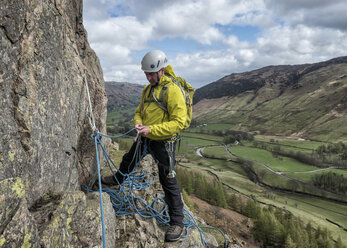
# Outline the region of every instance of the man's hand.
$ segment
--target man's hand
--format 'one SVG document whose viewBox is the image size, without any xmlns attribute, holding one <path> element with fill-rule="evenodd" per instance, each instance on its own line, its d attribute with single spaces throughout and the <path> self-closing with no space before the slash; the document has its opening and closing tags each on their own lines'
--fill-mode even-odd
<svg viewBox="0 0 347 248">
<path fill-rule="evenodd" d="M 142 125 L 142 123 L 138 123 L 135 125 L 136 131 L 137 129 L 138 134 L 145 137 L 146 136 L 150 133 L 150 128 L 147 126 Z"/>
<path fill-rule="evenodd" d="M 137 123 L 136 125 L 135 123 L 135 128 L 138 129 L 139 129 L 143 126 L 142 123 Z"/>
</svg>

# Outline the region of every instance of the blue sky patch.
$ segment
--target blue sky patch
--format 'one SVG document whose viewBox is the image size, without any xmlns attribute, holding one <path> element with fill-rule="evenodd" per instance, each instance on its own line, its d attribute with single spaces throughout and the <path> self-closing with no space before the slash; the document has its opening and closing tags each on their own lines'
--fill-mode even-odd
<svg viewBox="0 0 347 248">
<path fill-rule="evenodd" d="M 166 38 L 162 40 L 156 41 L 151 41 L 150 40 L 149 45 L 151 49 L 157 49 L 165 51 L 170 58 L 171 56 L 174 57 L 175 54 L 180 53 L 189 53 L 212 48 L 210 47 L 212 46 L 204 45 L 192 39 L 185 39 L 181 37 L 176 37 L 174 38 Z"/>
<path fill-rule="evenodd" d="M 216 24 L 215 27 L 217 28 L 223 33 L 227 36 L 233 35 L 237 36 L 240 41 L 254 42 L 257 39 L 261 32 L 261 29 L 255 26 L 245 25 L 232 25 L 234 26 L 228 25 L 224 25 Z"/>
</svg>

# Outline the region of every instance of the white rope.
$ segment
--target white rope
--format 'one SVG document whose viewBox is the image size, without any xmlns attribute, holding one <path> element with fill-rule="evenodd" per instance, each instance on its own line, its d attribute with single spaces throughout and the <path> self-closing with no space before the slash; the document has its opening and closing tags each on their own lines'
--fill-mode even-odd
<svg viewBox="0 0 347 248">
<path fill-rule="evenodd" d="M 89 120 L 91 127 L 93 131 L 93 133 L 96 129 L 95 121 L 94 117 L 93 112 L 91 101 L 89 89 L 87 80 L 86 73 L 84 75 L 84 80 L 86 85 L 86 89 L 89 103 Z"/>
</svg>

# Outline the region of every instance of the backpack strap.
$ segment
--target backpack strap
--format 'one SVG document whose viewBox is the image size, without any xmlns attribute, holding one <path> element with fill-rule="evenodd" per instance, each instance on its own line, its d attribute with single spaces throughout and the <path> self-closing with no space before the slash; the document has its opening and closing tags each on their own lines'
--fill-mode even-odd
<svg viewBox="0 0 347 248">
<path fill-rule="evenodd" d="M 182 88 L 181 84 L 178 82 L 177 81 L 175 78 L 168 74 L 164 74 L 171 79 L 180 89 L 182 93 L 183 97 L 185 95 Z M 186 86 L 187 85 L 183 86 L 186 87 Z"/>
<path fill-rule="evenodd" d="M 157 103 L 158 107 L 159 107 L 165 111 L 166 112 L 168 112 L 166 104 L 164 102 L 164 94 L 165 94 L 167 90 L 167 86 L 163 86 L 165 87 L 162 87 L 161 93 L 159 99 L 156 98 L 154 94 L 154 92 L 152 89 L 152 95 L 155 102 Z M 150 101 L 153 102 L 153 100 Z"/>
<path fill-rule="evenodd" d="M 141 117 L 143 117 L 144 105 L 144 103 L 150 103 L 154 102 L 162 109 L 167 113 L 168 112 L 167 107 L 164 100 L 164 96 L 168 88 L 168 86 L 166 86 L 162 87 L 162 88 L 159 99 L 155 97 L 154 92 L 154 88 L 149 85 L 145 87 L 144 94 L 142 98 L 141 107 Z M 151 100 L 145 100 L 147 93 L 148 92 L 148 96 L 152 95 L 153 99 Z M 149 89 L 149 93 L 148 90 L 148 88 Z M 165 117 L 165 112 L 164 115 Z"/>
<path fill-rule="evenodd" d="M 144 104 L 146 102 L 145 99 L 148 88 L 150 88 L 150 85 L 147 85 L 144 90 L 143 92 L 141 104 L 141 109 L 140 114 L 142 119 L 143 118 Z"/>
</svg>

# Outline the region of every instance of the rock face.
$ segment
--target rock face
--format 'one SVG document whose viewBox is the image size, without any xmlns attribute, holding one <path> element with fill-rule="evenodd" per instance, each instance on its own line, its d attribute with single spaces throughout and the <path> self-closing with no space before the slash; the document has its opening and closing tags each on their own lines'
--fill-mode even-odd
<svg viewBox="0 0 347 248">
<path fill-rule="evenodd" d="M 83 79 L 85 72 L 88 79 L 98 127 L 102 132 L 105 128 L 106 100 L 104 90 L 102 72 L 97 58 L 87 43 L 85 31 L 82 24 L 82 1 L 9 1 L 1 2 L 0 36 L 1 40 L 0 95 L 1 113 L 0 121 L 1 145 L 0 163 L 1 167 L 0 179 L 21 177 L 27 192 L 28 203 L 31 204 L 49 190 L 57 191 L 78 189 L 81 183 L 87 183 L 89 175 L 92 174 L 93 151 L 92 140 L 87 138 L 91 131 L 88 125 L 86 89 Z"/>
<path fill-rule="evenodd" d="M 88 119 L 86 87 L 84 80 L 85 74 L 88 82 L 97 127 L 101 132 L 105 132 L 106 100 L 102 71 L 97 57 L 87 42 L 87 35 L 82 23 L 82 0 L 25 0 L 21 1 L 3 0 L 0 5 L 0 110 L 0 247 L 69 247 L 64 245 L 69 243 L 75 247 L 86 247 L 85 244 L 100 246 L 101 237 L 99 220 L 95 221 L 95 225 L 89 228 L 87 222 L 100 216 L 96 208 L 91 208 L 91 203 L 99 199 L 90 200 L 79 190 L 81 184 L 91 185 L 96 177 L 94 142 L 90 138 L 91 130 Z M 84 231 L 78 228 L 83 225 Z"/>
</svg>

